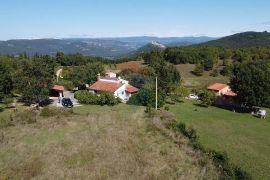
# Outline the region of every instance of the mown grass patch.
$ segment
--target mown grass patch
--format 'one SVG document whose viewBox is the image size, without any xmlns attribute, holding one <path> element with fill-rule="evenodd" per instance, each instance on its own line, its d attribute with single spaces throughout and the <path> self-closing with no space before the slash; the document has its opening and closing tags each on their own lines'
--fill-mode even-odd
<svg viewBox="0 0 270 180">
<path fill-rule="evenodd" d="M 219 75 L 216 77 L 210 76 L 211 72 L 212 71 L 207 72 L 205 71 L 203 75 L 204 76 L 197 76 L 191 73 L 195 69 L 195 65 L 193 64 L 178 64 L 180 65 L 176 65 L 176 67 L 180 73 L 183 80 L 183 85 L 190 88 L 198 88 L 206 86 L 212 83 L 218 82 L 223 83 L 228 83 L 229 79 L 230 78 L 220 75 Z"/>
<path fill-rule="evenodd" d="M 204 108 L 196 105 L 195 101 L 185 101 L 184 103 L 173 105 L 169 105 L 170 111 L 174 113 L 178 121 L 194 128 L 197 132 L 201 144 L 206 147 L 220 152 L 226 152 L 232 163 L 239 166 L 244 170 L 251 174 L 256 179 L 263 179 L 266 177 L 270 178 L 270 159 L 268 155 L 270 150 L 270 120 L 269 116 L 264 120 L 260 119 L 249 114 L 235 113 L 230 111 L 215 107 Z M 270 112 L 269 108 L 267 111 Z"/>
</svg>

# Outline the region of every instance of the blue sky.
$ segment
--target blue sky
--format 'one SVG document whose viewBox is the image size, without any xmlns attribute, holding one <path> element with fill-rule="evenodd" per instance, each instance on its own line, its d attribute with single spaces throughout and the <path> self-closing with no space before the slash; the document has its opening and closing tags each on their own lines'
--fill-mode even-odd
<svg viewBox="0 0 270 180">
<path fill-rule="evenodd" d="M 244 31 L 270 31 L 270 0 L 0 0 L 0 40 L 23 38 L 53 38 L 76 37 L 101 37 L 124 36 L 154 35 L 157 36 L 194 36 L 206 35 L 211 36 L 223 36 Z"/>
</svg>

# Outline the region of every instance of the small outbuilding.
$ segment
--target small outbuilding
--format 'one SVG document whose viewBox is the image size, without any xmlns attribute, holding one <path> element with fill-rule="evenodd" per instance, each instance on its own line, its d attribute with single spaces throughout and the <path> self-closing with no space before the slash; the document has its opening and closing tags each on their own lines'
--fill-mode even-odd
<svg viewBox="0 0 270 180">
<path fill-rule="evenodd" d="M 64 86 L 58 85 L 54 85 L 51 89 L 50 95 L 56 97 L 56 96 L 61 98 L 64 97 L 64 93 L 63 95 L 65 88 L 64 90 Z"/>
</svg>

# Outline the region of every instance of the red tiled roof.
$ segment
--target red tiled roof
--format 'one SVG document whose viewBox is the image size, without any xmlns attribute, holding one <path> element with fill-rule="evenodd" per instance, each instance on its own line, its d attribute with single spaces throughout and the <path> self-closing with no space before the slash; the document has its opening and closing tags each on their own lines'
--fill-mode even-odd
<svg viewBox="0 0 270 180">
<path fill-rule="evenodd" d="M 129 85 L 126 86 L 126 91 L 130 93 L 135 93 L 139 91 L 139 89 L 133 86 Z"/>
<path fill-rule="evenodd" d="M 56 85 L 55 85 L 50 89 L 57 91 L 64 91 L 64 86 Z"/>
<path fill-rule="evenodd" d="M 210 85 L 209 84 L 208 89 L 211 90 L 219 91 L 229 86 L 226 84 L 219 83 L 215 83 Z"/>
<path fill-rule="evenodd" d="M 236 93 L 232 91 L 229 91 L 224 94 L 224 95 L 234 97 L 238 95 Z"/>
<path fill-rule="evenodd" d="M 87 89 L 98 91 L 109 92 L 114 92 L 122 86 L 124 84 L 118 83 L 109 82 L 103 81 L 98 81 L 96 82 Z"/>
</svg>

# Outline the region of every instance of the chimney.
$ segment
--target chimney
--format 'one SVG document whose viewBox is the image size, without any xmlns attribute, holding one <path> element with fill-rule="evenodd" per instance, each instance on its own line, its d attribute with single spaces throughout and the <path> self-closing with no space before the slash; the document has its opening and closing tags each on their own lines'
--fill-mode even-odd
<svg viewBox="0 0 270 180">
<path fill-rule="evenodd" d="M 98 73 L 97 76 L 97 81 L 101 80 L 100 79 L 100 73 Z"/>
</svg>

